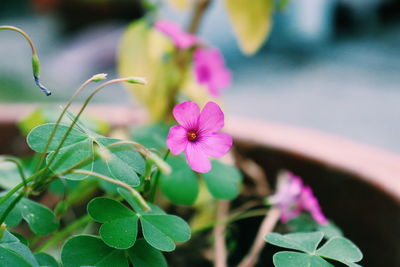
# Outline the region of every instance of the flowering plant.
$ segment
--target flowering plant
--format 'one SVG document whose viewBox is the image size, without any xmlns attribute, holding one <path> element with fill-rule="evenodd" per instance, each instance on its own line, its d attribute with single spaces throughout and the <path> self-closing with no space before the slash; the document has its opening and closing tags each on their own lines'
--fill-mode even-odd
<svg viewBox="0 0 400 267">
<path fill-rule="evenodd" d="M 195 34 L 196 25 L 187 33 L 171 21 L 159 20 L 154 22 L 140 21 L 129 27 L 122 40 L 119 62 L 122 77 L 106 81 L 107 74 L 96 74 L 81 85 L 62 109 L 56 120 L 32 126 L 34 114 L 24 121 L 30 125 L 26 139 L 28 145 L 36 154 L 25 159 L 8 156 L 0 157 L 0 176 L 12 178 L 0 178 L 0 186 L 4 189 L 0 197 L 0 266 L 89 266 L 167 266 L 170 261 L 174 267 L 178 261 L 167 253 L 186 246 L 191 249 L 199 236 L 210 235 L 209 228 L 214 228 L 215 240 L 207 241 L 215 246 L 215 254 L 204 258 L 213 259 L 215 266 L 227 266 L 226 235 L 228 225 L 252 216 L 265 216 L 249 251 L 241 260 L 235 259 L 233 264 L 243 267 L 256 265 L 266 241 L 271 244 L 296 251 L 277 252 L 273 257 L 274 265 L 280 267 L 303 266 L 333 266 L 329 261 L 336 261 L 352 267 L 363 258 L 360 250 L 330 221 L 326 218 L 312 190 L 300 178 L 289 172 L 284 172 L 279 175 L 275 193 L 261 195 L 263 203 L 254 205 L 232 203 L 236 211 L 230 208 L 229 200 L 240 199 L 240 192 L 245 186 L 242 171 L 233 164 L 233 137 L 223 131 L 225 117 L 220 105 L 213 101 L 231 81 L 231 75 L 219 50 L 208 45 Z M 114 83 L 126 83 L 148 109 L 153 124 L 134 128 L 122 138 L 114 134 L 106 135 L 82 120 L 82 114 L 93 97 L 103 89 Z M 22 34 L 32 47 L 32 60 L 35 82 L 47 96 L 51 92 L 39 82 L 39 59 L 32 41 L 21 29 L 1 25 L 0 29 L 13 30 Z M 266 25 L 250 42 L 244 41 L 243 27 L 239 27 L 238 34 L 244 52 L 253 53 L 262 43 L 270 26 Z M 82 91 L 95 82 L 104 82 L 93 90 L 76 114 L 70 110 L 71 105 Z M 233 18 L 248 16 L 227 0 L 227 6 Z M 266 3 L 255 0 L 259 5 L 258 11 L 271 13 Z M 277 224 L 288 234 L 271 233 Z M 54 206 L 45 202 L 47 198 L 56 199 Z M 198 85 L 194 91 L 189 84 Z M 131 72 L 144 78 L 131 76 Z M 159 47 L 150 46 L 156 41 Z"/>
</svg>

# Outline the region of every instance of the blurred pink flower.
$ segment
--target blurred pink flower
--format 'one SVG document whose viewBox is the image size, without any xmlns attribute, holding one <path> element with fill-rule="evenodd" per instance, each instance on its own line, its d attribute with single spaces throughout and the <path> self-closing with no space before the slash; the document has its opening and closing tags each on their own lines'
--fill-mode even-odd
<svg viewBox="0 0 400 267">
<path fill-rule="evenodd" d="M 229 134 L 218 132 L 224 127 L 224 114 L 218 105 L 213 102 L 208 102 L 200 113 L 199 105 L 191 101 L 187 101 L 175 106 L 173 110 L 173 114 L 179 125 L 171 127 L 167 139 L 167 144 L 172 154 L 177 155 L 184 151 L 189 165 L 195 171 L 201 173 L 205 173 L 211 170 L 211 163 L 209 156 L 219 158 L 226 154 L 232 146 L 232 138 Z"/>
<path fill-rule="evenodd" d="M 316 197 L 314 195 L 311 188 L 307 186 L 304 186 L 300 195 L 299 206 L 300 209 L 308 211 L 316 222 L 320 224 L 327 224 L 328 222 L 327 218 L 324 215 L 321 210 L 321 208 Z"/>
<path fill-rule="evenodd" d="M 294 218 L 298 216 L 303 210 L 308 211 L 316 222 L 320 224 L 326 224 L 328 221 L 322 212 L 317 199 L 314 195 L 310 187 L 304 185 L 300 177 L 294 175 L 290 172 L 282 172 L 278 177 L 278 181 L 277 186 L 276 193 L 269 198 L 270 203 L 279 207 L 281 212 L 281 221 L 285 223 Z"/>
<path fill-rule="evenodd" d="M 155 27 L 160 31 L 170 37 L 178 49 L 186 49 L 191 47 L 195 45 L 197 41 L 197 40 L 196 36 L 185 32 L 179 27 L 179 25 L 173 22 L 166 20 L 160 20 L 155 23 Z"/>
<path fill-rule="evenodd" d="M 215 48 L 211 49 L 199 48 L 194 53 L 194 65 L 195 75 L 198 83 L 207 86 L 208 89 L 211 95 L 215 96 L 219 96 L 221 90 L 229 86 L 231 82 L 231 75 L 230 71 L 226 68 L 224 64 L 224 60 L 219 50 Z"/>
</svg>

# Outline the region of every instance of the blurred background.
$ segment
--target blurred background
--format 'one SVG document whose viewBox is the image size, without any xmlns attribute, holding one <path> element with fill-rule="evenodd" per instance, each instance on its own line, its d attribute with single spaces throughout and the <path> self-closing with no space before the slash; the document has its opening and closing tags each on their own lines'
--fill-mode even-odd
<svg viewBox="0 0 400 267">
<path fill-rule="evenodd" d="M 209 9 L 200 28 L 200 35 L 221 49 L 233 74 L 233 84 L 223 94 L 226 114 L 245 116 L 321 130 L 365 143 L 379 146 L 391 151 L 400 152 L 400 9 L 400 1 L 392 0 L 293 0 L 282 10 L 274 14 L 273 29 L 268 41 L 258 53 L 250 57 L 242 55 L 237 45 L 222 1 L 216 0 Z M 53 92 L 53 96 L 45 97 L 34 85 L 31 77 L 30 50 L 23 38 L 12 31 L 1 31 L 0 36 L 0 105 L 11 102 L 61 102 L 69 97 L 81 83 L 95 73 L 106 72 L 112 77 L 116 76 L 116 53 L 121 35 L 128 24 L 145 13 L 140 0 L 2 0 L 0 10 L 0 24 L 17 26 L 25 30 L 35 42 L 42 62 L 42 80 Z M 99 103 L 119 103 L 135 105 L 122 86 L 101 92 L 95 100 Z M 180 12 L 164 4 L 160 13 L 165 18 L 184 24 L 188 21 L 188 12 Z"/>
</svg>

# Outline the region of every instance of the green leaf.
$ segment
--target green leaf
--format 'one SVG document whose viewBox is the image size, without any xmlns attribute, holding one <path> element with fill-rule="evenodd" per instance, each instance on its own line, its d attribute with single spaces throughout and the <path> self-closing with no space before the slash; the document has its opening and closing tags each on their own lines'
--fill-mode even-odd
<svg viewBox="0 0 400 267">
<path fill-rule="evenodd" d="M 111 247 L 121 249 L 126 249 L 130 247 L 135 243 L 137 234 L 137 224 L 138 218 L 135 213 L 117 201 L 106 198 L 96 198 L 88 203 L 88 213 L 94 220 L 103 224 L 100 228 L 100 236 L 105 243 Z"/>
<path fill-rule="evenodd" d="M 176 204 L 189 205 L 193 204 L 196 200 L 199 192 L 199 186 L 197 178 L 195 173 L 191 169 L 186 162 L 182 157 L 176 157 L 172 156 L 168 158 L 167 163 L 172 167 L 172 172 L 168 175 L 161 175 L 160 180 L 160 186 L 162 191 L 166 196 L 169 200 Z"/>
<path fill-rule="evenodd" d="M 12 266 L 27 267 L 31 267 L 34 265 L 29 264 L 25 259 L 16 253 L 10 250 L 5 249 L 5 248 L 0 246 L 0 257 L 2 266 Z"/>
<path fill-rule="evenodd" d="M 190 228 L 184 220 L 179 217 L 173 215 L 151 214 L 145 214 L 140 216 L 140 219 L 145 240 L 153 247 L 162 251 L 172 251 L 176 248 L 174 241 L 179 242 L 183 242 L 189 240 L 191 235 L 191 231 Z"/>
<path fill-rule="evenodd" d="M 168 265 L 163 255 L 159 250 L 155 249 L 151 246 L 143 239 L 138 239 L 133 247 L 128 250 L 128 253 L 130 260 L 135 267 L 167 267 Z"/>
<path fill-rule="evenodd" d="M 226 6 L 234 32 L 238 40 L 240 48 L 244 54 L 250 55 L 255 53 L 262 45 L 269 34 L 272 27 L 272 16 L 274 1 L 272 0 L 254 0 L 250 1 L 246 0 L 225 0 Z"/>
<path fill-rule="evenodd" d="M 20 206 L 17 204 L 11 211 L 8 215 L 5 220 L 5 224 L 6 222 L 7 226 L 12 227 L 16 226 L 21 222 L 22 218 L 21 212 L 20 210 Z M 2 216 L 11 203 L 12 203 L 17 196 L 15 194 L 8 199 L 1 205 L 0 206 L 0 216 Z M 2 197 L 5 194 L 1 194 Z"/>
<path fill-rule="evenodd" d="M 90 158 L 86 163 L 76 169 L 82 169 L 92 171 L 93 167 L 93 156 L 94 158 L 93 149 L 93 141 L 90 139 L 85 139 L 69 146 L 64 147 L 60 150 L 50 168 L 54 173 L 60 173 L 74 166 L 87 158 Z M 72 173 L 73 174 L 65 174 L 61 176 L 64 178 L 74 180 L 81 180 L 87 177 L 87 175 L 84 175 Z M 47 157 L 47 164 L 53 156 L 55 152 L 50 152 Z"/>
<path fill-rule="evenodd" d="M 99 238 L 95 236 L 87 235 L 79 235 L 71 238 L 64 244 L 61 255 L 62 262 L 64 267 L 78 267 L 85 266 L 108 267 L 112 266 L 121 267 L 128 267 L 128 262 L 125 256 L 124 250 L 119 250 L 112 248 L 108 246 Z"/>
<path fill-rule="evenodd" d="M 135 141 L 139 143 L 148 148 L 152 148 L 161 151 L 167 149 L 166 140 L 171 125 L 164 123 L 157 123 L 148 125 L 132 129 L 132 136 Z"/>
<path fill-rule="evenodd" d="M 363 258 L 363 254 L 357 246 L 349 240 L 343 237 L 334 237 L 326 242 L 322 247 L 317 250 L 316 254 L 326 258 L 336 260 L 348 265 L 348 263 L 358 262 Z"/>
<path fill-rule="evenodd" d="M 0 252 L 1 266 L 14 266 L 23 267 L 27 266 L 32 267 L 39 267 L 39 266 L 35 258 L 29 248 L 20 242 L 19 239 L 14 236 L 5 229 L 2 239 L 0 241 Z"/>
<path fill-rule="evenodd" d="M 227 165 L 220 162 L 216 160 L 212 160 L 212 168 L 209 172 L 202 175 L 206 183 L 208 189 L 214 198 L 219 199 L 230 200 L 235 198 L 239 194 L 240 190 L 240 185 L 242 180 L 242 176 L 238 169 L 233 166 Z"/>
<path fill-rule="evenodd" d="M 334 267 L 334 266 L 323 259 L 317 256 L 310 255 L 302 253 L 294 252 L 279 252 L 273 255 L 273 262 L 275 266 L 276 267 Z"/>
<path fill-rule="evenodd" d="M 27 138 L 27 142 L 31 149 L 37 152 L 43 152 L 46 145 L 54 128 L 55 124 L 53 123 L 48 123 L 36 127 L 28 134 Z M 55 134 L 49 146 L 48 151 L 54 151 L 58 146 L 63 138 L 69 127 L 65 125 L 59 125 Z M 77 130 L 73 128 L 63 144 L 63 147 L 73 144 L 77 142 L 82 141 L 88 137 L 84 133 Z"/>
<path fill-rule="evenodd" d="M 17 167 L 15 163 L 11 162 L 3 161 L 0 160 L 0 187 L 4 189 L 11 189 L 21 182 L 21 178 Z"/>
<path fill-rule="evenodd" d="M 145 166 L 145 162 L 142 156 L 138 152 L 133 150 L 131 145 L 122 144 L 109 148 L 110 153 L 111 151 L 110 159 L 105 160 L 101 159 L 107 165 L 110 172 L 115 179 L 122 181 L 131 186 L 136 187 L 140 185 L 140 180 L 137 173 L 142 174 L 144 173 Z M 100 145 L 105 147 L 114 143 L 121 141 L 121 140 L 109 138 L 96 138 L 96 142 Z M 97 165 L 95 166 L 98 168 L 100 167 Z M 100 162 L 95 164 L 101 164 Z"/>
<path fill-rule="evenodd" d="M 39 264 L 40 267 L 59 267 L 59 265 L 57 261 L 51 256 L 48 254 L 41 252 L 34 255 L 36 259 Z"/>
<path fill-rule="evenodd" d="M 292 233 L 283 235 L 276 233 L 271 233 L 266 236 L 265 239 L 267 242 L 277 246 L 291 249 L 298 250 L 308 253 L 315 253 L 318 245 L 321 241 L 324 235 L 322 232 L 311 232 L 309 233 Z"/>
<path fill-rule="evenodd" d="M 36 234 L 41 235 L 46 235 L 51 233 L 55 231 L 58 227 L 59 223 L 54 214 L 50 209 L 40 204 L 25 198 L 21 200 L 20 205 L 21 214 L 24 219 L 29 225 L 30 229 Z"/>
</svg>

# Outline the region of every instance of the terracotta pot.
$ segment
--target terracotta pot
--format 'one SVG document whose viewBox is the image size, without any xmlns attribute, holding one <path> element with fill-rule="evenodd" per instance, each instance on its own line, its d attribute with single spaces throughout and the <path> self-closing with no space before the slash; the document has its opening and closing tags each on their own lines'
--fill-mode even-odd
<svg viewBox="0 0 400 267">
<path fill-rule="evenodd" d="M 358 244 L 364 253 L 364 260 L 361 262 L 367 266 L 400 266 L 400 156 L 380 149 L 318 132 L 300 128 L 251 120 L 242 118 L 231 118 L 227 120 L 225 130 L 233 135 L 235 139 L 236 150 L 240 156 L 253 160 L 262 168 L 271 183 L 275 183 L 274 178 L 280 169 L 288 169 L 302 177 L 306 183 L 312 187 L 320 202 L 326 215 L 336 223 L 344 231 L 345 235 Z M 16 125 L 18 119 L 29 113 L 35 106 L 17 105 L 0 105 L 0 154 L 26 154 L 26 147 Z M 116 126 L 125 126 L 137 124 L 144 121 L 144 113 L 127 107 L 113 106 L 92 106 L 88 112 L 107 120 Z M 251 241 L 261 220 L 257 219 L 252 221 L 252 225 L 243 225 L 241 237 Z M 242 243 L 239 239 L 237 253 L 231 260 L 235 264 L 236 259 L 245 254 L 248 247 L 241 247 Z"/>
</svg>

